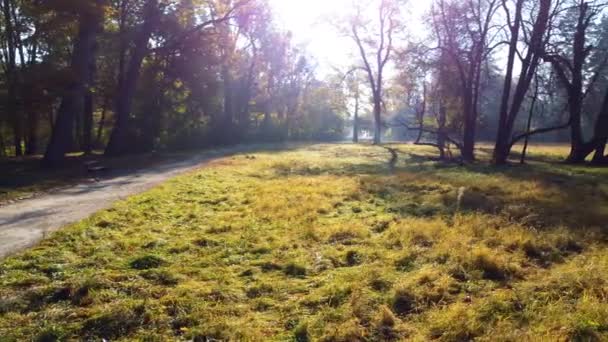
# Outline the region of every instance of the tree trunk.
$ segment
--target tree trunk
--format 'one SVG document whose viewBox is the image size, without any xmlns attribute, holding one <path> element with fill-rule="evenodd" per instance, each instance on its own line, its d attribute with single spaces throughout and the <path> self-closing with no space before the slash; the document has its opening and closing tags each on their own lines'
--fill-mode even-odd
<svg viewBox="0 0 608 342">
<path fill-rule="evenodd" d="M 582 129 L 581 110 L 582 112 L 582 90 L 580 91 L 574 91 L 578 93 L 578 96 L 576 94 L 569 96 L 569 108 L 571 128 L 570 134 L 571 144 L 571 150 L 569 155 L 566 160 L 567 163 L 576 164 L 583 163 L 588 155 L 592 152 L 591 148 L 585 144 Z"/>
<path fill-rule="evenodd" d="M 143 153 L 153 151 L 157 146 L 157 142 L 161 132 L 164 110 L 166 106 L 165 90 L 170 86 L 166 81 L 161 79 L 153 84 L 149 85 L 153 99 L 147 102 L 143 109 L 146 114 L 145 120 L 141 121 L 141 135 L 139 141 L 141 145 L 138 150 L 133 152 Z M 162 72 L 163 65 L 172 65 L 171 60 L 156 60 L 150 63 L 149 67 L 146 71 L 145 79 L 157 79 L 156 75 Z"/>
<path fill-rule="evenodd" d="M 96 38 L 103 18 L 103 10 L 101 7 L 101 0 L 95 3 L 100 7 L 92 11 L 87 11 L 81 14 L 79 21 L 79 32 L 74 44 L 71 65 L 71 69 L 74 79 L 67 89 L 59 107 L 51 138 L 45 154 L 43 162 L 46 167 L 53 167 L 63 162 L 65 155 L 73 141 L 74 121 L 77 115 L 81 114 L 83 109 L 83 100 L 86 87 L 86 83 L 89 79 L 91 61 L 94 57 L 94 51 L 96 42 Z"/>
<path fill-rule="evenodd" d="M 252 42 L 253 49 L 251 62 L 249 67 L 246 84 L 244 88 L 239 114 L 239 121 L 240 133 L 245 137 L 249 129 L 250 121 L 250 105 L 252 94 L 252 88 L 254 85 L 255 71 L 257 51 L 254 43 Z"/>
<path fill-rule="evenodd" d="M 584 65 L 590 51 L 586 46 L 586 34 L 592 17 L 588 15 L 589 3 L 581 1 L 578 8 L 578 16 L 572 40 L 571 54 L 566 57 L 560 58 L 550 55 L 545 58 L 550 61 L 555 71 L 557 76 L 567 91 L 570 128 L 571 150 L 566 162 L 574 164 L 584 163 L 585 159 L 594 149 L 594 143 L 585 143 L 582 127 L 582 110 L 584 95 Z M 571 58 L 565 67 L 562 61 L 563 58 Z"/>
<path fill-rule="evenodd" d="M 122 83 L 119 88 L 116 109 L 116 122 L 104 154 L 111 156 L 117 156 L 124 155 L 130 152 L 128 141 L 129 135 L 129 116 L 131 113 L 133 98 L 135 94 L 142 64 L 144 59 L 148 52 L 148 44 L 154 30 L 157 26 L 159 18 L 158 0 L 147 0 L 145 7 L 145 16 L 144 23 L 142 27 L 135 38 L 134 47 L 124 81 Z"/>
<path fill-rule="evenodd" d="M 593 144 L 595 149 L 595 153 L 592 162 L 595 164 L 606 164 L 607 160 L 605 153 L 606 145 L 608 141 L 608 91 L 606 91 L 601 110 L 596 120 L 594 132 Z"/>
<path fill-rule="evenodd" d="M 519 40 L 519 35 L 522 13 L 523 0 L 518 0 L 516 4 L 515 13 L 515 17 L 513 25 L 509 23 L 511 35 L 510 39 L 506 74 L 505 76 L 499 114 L 499 121 L 496 141 L 493 158 L 493 163 L 496 165 L 501 165 L 506 164 L 509 155 L 508 148 L 509 132 L 506 131 L 509 111 L 509 102 L 511 98 L 512 85 L 513 81 L 514 63 L 516 55 L 517 47 Z"/>
<path fill-rule="evenodd" d="M 427 92 L 426 83 L 423 83 L 423 93 L 422 108 L 421 108 L 418 116 L 419 126 L 419 131 L 415 144 L 419 144 L 421 142 L 423 135 L 424 121 L 426 113 L 426 94 Z"/>
<path fill-rule="evenodd" d="M 355 97 L 355 107 L 353 123 L 353 142 L 358 144 L 359 140 L 359 111 L 360 101 L 358 93 Z"/>
<path fill-rule="evenodd" d="M 104 99 L 103 105 L 101 111 L 101 117 L 99 122 L 98 125 L 96 136 L 96 145 L 98 146 L 102 146 L 102 140 L 101 142 L 103 131 L 105 124 L 107 111 L 110 100 L 108 96 L 105 96 Z"/>
<path fill-rule="evenodd" d="M 90 89 L 86 89 L 84 97 L 83 126 L 83 140 L 82 138 L 83 145 L 83 149 L 84 153 L 88 155 L 92 153 L 93 146 L 92 135 L 93 126 L 94 104 L 94 100 L 92 91 Z"/>
<path fill-rule="evenodd" d="M 608 159 L 605 154 L 606 146 L 608 139 L 604 139 L 600 141 L 598 141 L 598 145 L 596 148 L 592 163 L 596 165 L 605 165 L 608 161 Z"/>
<path fill-rule="evenodd" d="M 227 65 L 223 63 L 222 69 L 222 73 L 224 93 L 224 116 L 221 120 L 222 124 L 220 125 L 225 129 L 230 129 L 233 121 L 234 109 L 234 101 L 233 86 L 232 77 L 229 70 Z"/>
<path fill-rule="evenodd" d="M 21 121 L 16 112 L 13 114 L 17 117 L 15 118 L 14 119 L 14 134 L 13 138 L 14 138 L 13 142 L 15 151 L 15 156 L 18 157 L 23 156 L 23 152 Z"/>
<path fill-rule="evenodd" d="M 531 130 L 531 129 L 536 103 L 538 99 L 539 89 L 538 79 L 537 77 L 534 94 L 532 98 L 532 103 L 531 103 L 527 122 L 526 131 L 528 134 Z M 529 144 L 530 136 L 528 135 L 525 139 L 523 148 L 520 160 L 520 164 L 525 164 L 525 161 Z"/>
<path fill-rule="evenodd" d="M 4 135 L 2 134 L 2 130 L 0 130 L 0 157 L 5 157 L 6 155 L 6 148 L 4 139 Z"/>
<path fill-rule="evenodd" d="M 516 7 L 516 12 L 515 21 L 511 28 L 511 39 L 510 43 L 506 77 L 502 96 L 498 132 L 493 159 L 494 165 L 501 165 L 506 164 L 512 148 L 511 138 L 517 117 L 525 100 L 525 96 L 529 89 L 538 67 L 541 57 L 544 53 L 545 37 L 549 23 L 551 6 L 552 0 L 539 0 L 539 10 L 530 35 L 529 41 L 530 41 L 526 55 L 523 59 L 520 74 L 517 80 L 516 88 L 511 100 L 510 98 L 513 76 L 514 58 L 518 43 L 522 12 L 522 1 L 518 0 Z"/>
<path fill-rule="evenodd" d="M 90 58 L 88 78 L 83 101 L 84 102 L 83 119 L 83 149 L 85 154 L 91 154 L 93 147 L 93 126 L 95 106 L 93 88 L 95 85 L 96 74 L 97 68 L 96 59 L 98 48 L 98 44 L 95 43 L 92 52 L 93 56 Z M 100 25 L 100 29 L 104 28 Z"/>
<path fill-rule="evenodd" d="M 26 147 L 26 155 L 33 155 L 37 153 L 38 149 L 38 134 L 39 116 L 38 112 L 36 108 L 31 108 L 28 118 L 28 133 L 27 131 L 28 137 Z"/>
<path fill-rule="evenodd" d="M 382 117 L 381 119 L 382 109 L 381 98 L 379 94 L 374 94 L 373 98 L 374 104 L 374 136 L 373 141 L 374 145 L 380 145 L 382 142 Z"/>
<path fill-rule="evenodd" d="M 437 139 L 437 143 L 440 154 L 440 158 L 441 160 L 445 159 L 445 148 L 447 137 L 446 131 L 447 114 L 447 110 L 442 98 L 440 100 L 440 104 L 438 122 Z"/>
<path fill-rule="evenodd" d="M 583 77 L 585 57 L 585 37 L 586 29 L 583 24 L 586 12 L 585 6 L 580 10 L 579 23 L 573 41 L 572 78 L 568 92 L 568 104 L 570 116 L 571 130 L 571 152 L 567 159 L 567 163 L 583 163 L 588 155 L 592 150 L 585 144 L 582 126 L 583 86 Z"/>
<path fill-rule="evenodd" d="M 4 19 L 4 31 L 6 43 L 7 55 L 5 64 L 7 91 L 7 97 L 6 110 L 11 118 L 13 131 L 13 143 L 15 152 L 15 156 L 19 156 L 23 155 L 22 140 L 21 118 L 19 116 L 16 100 L 17 94 L 17 86 L 16 47 L 17 41 L 14 26 L 14 22 L 12 14 L 12 8 L 14 4 L 9 0 L 3 0 L 2 7 Z"/>
<path fill-rule="evenodd" d="M 474 151 L 475 147 L 476 125 L 476 119 L 473 114 L 474 106 L 472 97 L 467 89 L 464 89 L 465 95 L 464 100 L 463 98 L 464 104 L 463 108 L 464 114 L 464 124 L 463 141 L 463 145 L 461 151 L 462 155 L 462 159 L 467 162 L 473 162 L 475 159 L 475 155 Z"/>
</svg>

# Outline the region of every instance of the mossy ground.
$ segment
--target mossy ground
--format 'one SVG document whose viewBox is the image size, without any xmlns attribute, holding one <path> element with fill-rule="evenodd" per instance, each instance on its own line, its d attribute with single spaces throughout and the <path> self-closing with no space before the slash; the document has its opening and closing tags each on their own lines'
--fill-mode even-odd
<svg viewBox="0 0 608 342">
<path fill-rule="evenodd" d="M 206 167 L 173 180 L 149 192 L 128 199 L 95 216 L 52 235 L 39 246 L 0 262 L 0 341 L 93 339 L 162 341 L 169 340 L 324 340 L 329 341 L 386 340 L 431 340 L 459 341 L 473 339 L 492 341 L 552 340 L 608 340 L 608 258 L 606 226 L 608 215 L 608 169 L 566 166 L 554 163 L 566 150 L 560 147 L 534 147 L 530 165 L 493 168 L 484 163 L 468 166 L 442 164 L 426 159 L 434 151 L 397 144 L 399 159 L 392 171 L 388 164 L 391 155 L 382 147 L 346 145 L 316 145 L 276 151 L 250 153 L 217 160 Z"/>
</svg>

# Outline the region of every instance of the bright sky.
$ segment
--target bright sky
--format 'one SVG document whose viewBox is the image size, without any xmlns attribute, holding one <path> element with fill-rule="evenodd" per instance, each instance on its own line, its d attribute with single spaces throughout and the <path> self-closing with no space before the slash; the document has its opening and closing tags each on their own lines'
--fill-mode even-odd
<svg viewBox="0 0 608 342">
<path fill-rule="evenodd" d="M 317 59 L 321 73 L 331 72 L 331 66 L 339 66 L 344 67 L 349 65 L 356 51 L 352 41 L 339 35 L 327 22 L 327 18 L 330 18 L 337 13 L 342 13 L 351 6 L 353 0 L 268 0 L 274 10 L 276 19 L 283 27 L 293 33 L 295 42 L 305 44 L 307 51 Z M 422 26 L 420 18 L 428 7 L 429 0 L 410 0 L 408 7 L 412 10 L 411 17 L 416 19 L 408 22 L 410 33 L 421 32 Z"/>
</svg>

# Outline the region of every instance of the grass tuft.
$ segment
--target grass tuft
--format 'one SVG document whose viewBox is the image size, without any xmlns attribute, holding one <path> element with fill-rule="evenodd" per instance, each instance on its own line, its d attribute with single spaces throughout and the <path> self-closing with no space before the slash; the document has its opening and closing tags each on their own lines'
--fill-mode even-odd
<svg viewBox="0 0 608 342">
<path fill-rule="evenodd" d="M 166 264 L 165 260 L 157 256 L 153 255 L 148 255 L 140 257 L 133 260 L 129 264 L 131 268 L 138 270 L 146 270 L 160 267 Z"/>
<path fill-rule="evenodd" d="M 291 262 L 286 265 L 283 269 L 284 273 L 289 276 L 292 277 L 305 277 L 307 273 L 307 270 L 305 266 L 295 263 Z"/>
</svg>

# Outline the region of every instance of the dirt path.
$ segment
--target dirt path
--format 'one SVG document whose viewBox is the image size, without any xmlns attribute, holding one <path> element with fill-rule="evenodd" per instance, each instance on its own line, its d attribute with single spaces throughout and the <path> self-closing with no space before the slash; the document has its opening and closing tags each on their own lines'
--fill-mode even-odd
<svg viewBox="0 0 608 342">
<path fill-rule="evenodd" d="M 114 170 L 98 181 L 93 181 L 67 188 L 56 190 L 45 195 L 6 206 L 0 207 L 0 258 L 35 245 L 50 232 L 57 230 L 67 225 L 81 220 L 100 210 L 108 208 L 117 201 L 134 194 L 140 193 L 184 172 L 199 167 L 212 159 L 225 156 L 239 152 L 245 152 L 244 148 L 232 148 L 219 151 L 202 153 L 188 159 L 168 162 L 141 171 Z"/>
</svg>

